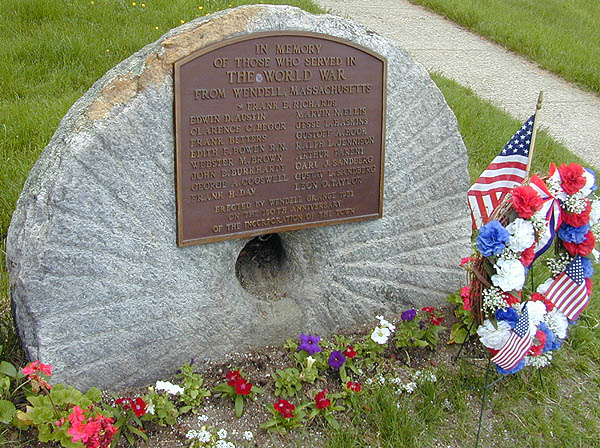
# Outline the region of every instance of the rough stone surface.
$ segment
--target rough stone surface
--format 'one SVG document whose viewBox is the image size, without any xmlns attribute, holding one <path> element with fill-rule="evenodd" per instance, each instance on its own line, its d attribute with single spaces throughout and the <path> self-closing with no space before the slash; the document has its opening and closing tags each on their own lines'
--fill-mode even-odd
<svg viewBox="0 0 600 448">
<path fill-rule="evenodd" d="M 353 22 L 327 15 L 315 16 L 291 7 L 251 6 L 226 11 L 176 28 L 109 71 L 72 107 L 31 172 L 14 214 L 7 240 L 7 259 L 16 325 L 28 357 L 54 365 L 55 380 L 81 387 L 94 386 L 112 388 L 149 382 L 172 373 L 178 365 L 192 358 L 216 358 L 227 352 L 280 343 L 304 331 L 323 335 L 373 319 L 377 312 L 399 312 L 411 305 L 438 304 L 464 280 L 456 261 L 470 252 L 470 223 L 464 195 L 468 187 L 467 156 L 454 116 L 425 70 L 394 44 Z M 254 284 L 243 288 L 236 274 L 236 261 L 248 240 L 236 240 L 184 248 L 176 247 L 172 63 L 185 54 L 227 38 L 257 31 L 300 30 L 327 33 L 370 48 L 388 59 L 387 116 L 384 215 L 382 219 L 278 234 L 284 254 L 258 268 L 240 267 L 238 275 L 262 269 Z M 273 294 L 260 294 L 271 281 Z"/>
</svg>

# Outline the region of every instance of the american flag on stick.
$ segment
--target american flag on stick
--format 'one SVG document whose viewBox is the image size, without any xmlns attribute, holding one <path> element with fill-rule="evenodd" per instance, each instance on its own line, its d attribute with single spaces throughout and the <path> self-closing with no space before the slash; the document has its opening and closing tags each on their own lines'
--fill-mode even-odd
<svg viewBox="0 0 600 448">
<path fill-rule="evenodd" d="M 581 312 L 586 308 L 589 302 L 589 296 L 586 287 L 581 257 L 577 256 L 567 267 L 554 281 L 550 286 L 546 292 L 547 299 L 566 315 L 568 319 L 572 321 L 576 319 Z"/>
<path fill-rule="evenodd" d="M 473 228 L 477 229 L 488 222 L 493 211 L 501 202 L 509 191 L 521 185 L 526 178 L 528 173 L 527 169 L 535 116 L 531 116 L 513 136 L 469 190 L 467 196 L 473 222 Z"/>
<path fill-rule="evenodd" d="M 497 354 L 491 360 L 502 369 L 508 370 L 514 368 L 526 355 L 533 343 L 533 338 L 532 325 L 530 325 L 530 321 L 527 309 L 527 304 L 525 304 L 516 325 L 507 341 Z"/>
</svg>

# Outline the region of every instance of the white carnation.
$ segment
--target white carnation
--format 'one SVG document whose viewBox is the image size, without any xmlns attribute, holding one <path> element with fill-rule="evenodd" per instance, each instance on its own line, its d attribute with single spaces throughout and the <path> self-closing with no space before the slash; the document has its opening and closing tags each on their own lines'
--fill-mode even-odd
<svg viewBox="0 0 600 448">
<path fill-rule="evenodd" d="M 565 339 L 567 336 L 567 331 L 569 324 L 567 317 L 561 311 L 556 308 L 554 308 L 551 312 L 547 313 L 544 320 L 550 330 L 552 330 L 559 339 Z"/>
<path fill-rule="evenodd" d="M 489 319 L 486 319 L 481 326 L 478 327 L 477 332 L 480 338 L 481 343 L 485 346 L 492 349 L 499 350 L 502 348 L 510 336 L 511 328 L 510 324 L 506 321 L 499 321 L 496 329 Z"/>
<path fill-rule="evenodd" d="M 531 222 L 518 217 L 506 227 L 511 235 L 508 244 L 508 248 L 509 248 L 516 252 L 521 252 L 533 245 L 535 241 L 535 234 L 533 226 Z"/>
<path fill-rule="evenodd" d="M 600 200 L 593 200 L 591 206 L 590 218 L 589 222 L 590 226 L 594 226 L 596 223 L 600 222 Z"/>
<path fill-rule="evenodd" d="M 527 311 L 529 316 L 530 324 L 536 327 L 540 322 L 544 320 L 544 317 L 546 313 L 546 308 L 545 304 L 541 301 L 528 301 L 527 304 Z M 536 328 L 531 331 L 535 334 Z"/>
<path fill-rule="evenodd" d="M 525 280 L 525 268 L 519 260 L 511 260 L 499 259 L 495 266 L 496 273 L 491 277 L 492 283 L 502 289 L 503 291 L 508 292 L 514 290 L 521 290 Z"/>
<path fill-rule="evenodd" d="M 541 294 L 545 294 L 546 293 L 548 289 L 554 281 L 554 279 L 550 278 L 545 281 L 545 282 L 541 284 L 537 287 L 536 291 Z"/>
</svg>

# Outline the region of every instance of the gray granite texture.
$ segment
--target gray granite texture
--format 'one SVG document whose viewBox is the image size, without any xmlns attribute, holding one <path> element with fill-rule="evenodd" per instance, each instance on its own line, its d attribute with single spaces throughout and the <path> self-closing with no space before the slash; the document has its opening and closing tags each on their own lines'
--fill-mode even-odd
<svg viewBox="0 0 600 448">
<path fill-rule="evenodd" d="M 54 365 L 54 380 L 82 387 L 115 388 L 146 383 L 165 377 L 191 358 L 212 360 L 228 352 L 281 343 L 303 331 L 326 336 L 337 329 L 371 321 L 376 313 L 398 313 L 410 306 L 438 305 L 464 281 L 457 261 L 470 253 L 470 221 L 465 199 L 468 187 L 467 156 L 453 113 L 423 67 L 390 41 L 355 23 L 329 15 L 317 16 L 286 6 L 246 6 L 223 12 L 179 26 L 107 72 L 69 111 L 30 174 L 14 213 L 7 240 L 7 261 L 16 324 L 27 356 Z M 388 58 L 387 115 L 384 208 L 383 219 L 278 234 L 284 254 L 274 273 L 246 280 L 255 284 L 241 286 L 235 263 L 248 240 L 237 240 L 180 248 L 176 244 L 176 216 L 174 183 L 173 62 L 191 52 L 225 39 L 250 33 L 279 30 L 302 30 L 328 34 L 360 44 Z"/>
</svg>

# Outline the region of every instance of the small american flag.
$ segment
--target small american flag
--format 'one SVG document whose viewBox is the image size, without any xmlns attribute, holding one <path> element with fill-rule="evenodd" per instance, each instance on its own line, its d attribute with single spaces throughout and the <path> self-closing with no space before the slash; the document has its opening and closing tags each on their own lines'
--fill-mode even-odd
<svg viewBox="0 0 600 448">
<path fill-rule="evenodd" d="M 535 115 L 531 116 L 513 136 L 495 159 L 491 163 L 476 182 L 472 185 L 467 194 L 473 222 L 473 228 L 478 229 L 483 224 L 487 223 L 492 212 L 503 199 L 505 195 L 524 181 L 527 175 L 527 168 Z"/>
<path fill-rule="evenodd" d="M 501 368 L 506 370 L 514 368 L 525 356 L 533 343 L 533 336 L 526 304 L 525 304 L 516 325 L 507 341 L 497 354 L 491 360 Z"/>
<path fill-rule="evenodd" d="M 589 302 L 589 298 L 586 286 L 581 258 L 578 255 L 554 281 L 547 290 L 546 295 L 547 299 L 552 303 L 572 321 L 576 319 L 581 312 L 586 308 Z"/>
</svg>

